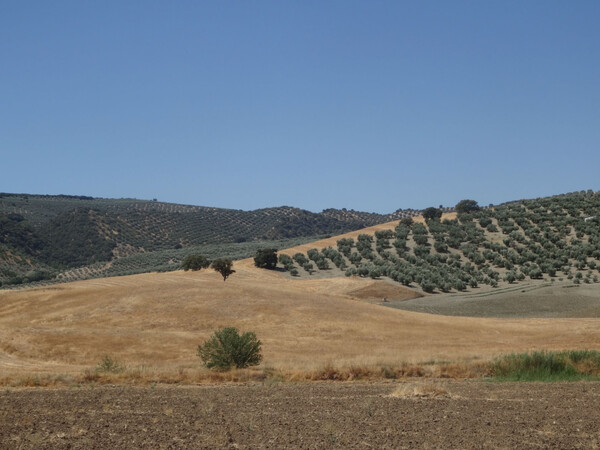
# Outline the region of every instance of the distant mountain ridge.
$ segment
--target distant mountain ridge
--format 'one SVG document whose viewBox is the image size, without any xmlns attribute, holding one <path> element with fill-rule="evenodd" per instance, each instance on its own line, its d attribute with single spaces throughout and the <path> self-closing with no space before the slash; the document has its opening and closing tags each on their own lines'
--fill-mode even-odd
<svg viewBox="0 0 600 450">
<path fill-rule="evenodd" d="M 12 213 L 21 215 L 33 225 L 37 226 L 51 219 L 62 212 L 66 212 L 76 208 L 86 208 L 115 213 L 130 212 L 134 210 L 146 212 L 157 211 L 165 213 L 218 214 L 238 214 L 275 216 L 279 215 L 289 217 L 299 213 L 326 217 L 336 219 L 342 222 L 359 222 L 367 224 L 374 224 L 420 214 L 421 210 L 415 209 L 400 209 L 388 214 L 382 214 L 370 212 L 362 212 L 344 208 L 340 209 L 330 208 L 317 213 L 302 209 L 288 206 L 284 206 L 247 210 L 200 206 L 145 200 L 124 198 L 118 199 L 97 198 L 88 196 L 29 194 L 0 193 L 0 213 L 8 214 Z M 451 208 L 442 208 L 448 212 Z"/>
<path fill-rule="evenodd" d="M 418 210 L 398 210 L 391 214 L 381 214 L 342 209 L 328 209 L 318 213 L 287 206 L 259 209 L 250 211 L 176 204 L 152 200 L 95 198 L 87 196 L 51 195 L 0 193 L 0 282 L 17 281 L 28 274 L 34 280 L 54 272 L 109 261 L 141 252 L 151 252 L 205 245 L 266 241 L 338 234 L 405 217 L 420 214 Z"/>
</svg>

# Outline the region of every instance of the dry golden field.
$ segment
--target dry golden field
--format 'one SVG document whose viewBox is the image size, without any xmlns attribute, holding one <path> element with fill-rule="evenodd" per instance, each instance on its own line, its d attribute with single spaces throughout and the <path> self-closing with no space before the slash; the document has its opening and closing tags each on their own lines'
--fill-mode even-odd
<svg viewBox="0 0 600 450">
<path fill-rule="evenodd" d="M 251 259 L 235 262 L 236 272 L 226 282 L 214 271 L 157 273 L 83 281 L 29 290 L 0 292 L 0 380 L 35 374 L 80 374 L 95 367 L 104 355 L 109 355 L 144 378 L 143 373 L 161 373 L 184 379 L 202 371 L 195 348 L 218 328 L 229 326 L 255 331 L 263 343 L 264 360 L 259 370 L 302 374 L 334 368 L 397 367 L 408 364 L 432 366 L 441 361 L 468 365 L 487 360 L 502 353 L 535 349 L 600 349 L 600 319 L 498 319 L 439 316 L 387 308 L 365 301 L 376 297 L 414 298 L 414 291 L 382 281 L 341 277 L 313 279 L 292 279 L 279 273 L 254 268 Z M 396 222 L 377 227 L 393 226 Z"/>
</svg>

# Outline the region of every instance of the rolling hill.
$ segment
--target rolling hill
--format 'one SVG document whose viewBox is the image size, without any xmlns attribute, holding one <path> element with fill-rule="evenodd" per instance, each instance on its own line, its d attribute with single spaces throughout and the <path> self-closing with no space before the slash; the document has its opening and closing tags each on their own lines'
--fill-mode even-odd
<svg viewBox="0 0 600 450">
<path fill-rule="evenodd" d="M 187 272 L 179 271 L 82 281 L 40 288 L 0 292 L 0 377 L 31 376 L 43 373 L 82 374 L 108 355 L 130 368 L 130 375 L 173 377 L 201 377 L 202 371 L 195 347 L 219 327 L 233 326 L 255 331 L 263 343 L 264 353 L 263 369 L 303 373 L 328 367 L 399 367 L 406 363 L 429 364 L 442 361 L 460 363 L 483 361 L 502 353 L 532 349 L 598 348 L 600 344 L 600 319 L 498 319 L 451 317 L 410 312 L 381 307 L 362 300 L 371 291 L 377 292 L 387 282 L 355 277 L 339 277 L 323 279 L 293 279 L 276 272 L 254 268 L 252 259 L 235 262 L 236 273 L 225 282 L 214 271 Z M 401 296 L 411 290 L 396 285 L 395 295 Z"/>
<path fill-rule="evenodd" d="M 225 283 L 215 271 L 184 272 L 181 270 L 97 279 L 12 291 L 0 291 L 0 379 L 9 384 L 18 378 L 65 373 L 70 377 L 93 377 L 93 368 L 107 354 L 128 368 L 125 375 L 132 381 L 201 381 L 215 378 L 202 367 L 194 349 L 216 329 L 231 326 L 256 332 L 263 343 L 264 361 L 259 371 L 286 373 L 293 380 L 321 375 L 333 368 L 361 373 L 366 367 L 382 371 L 394 367 L 395 373 L 423 373 L 439 366 L 462 374 L 460 367 L 474 367 L 501 354 L 535 349 L 600 349 L 600 306 L 597 301 L 600 284 L 592 276 L 597 270 L 597 223 L 588 217 L 596 217 L 598 193 L 578 193 L 544 199 L 527 200 L 469 212 L 449 213 L 438 219 L 397 220 L 279 251 L 290 258 L 301 254 L 315 265 L 323 258 L 331 268 L 311 271 L 302 269 L 294 258 L 298 276 L 281 270 L 265 270 L 254 267 L 252 258 L 235 261 L 235 272 Z M 492 281 L 498 271 L 498 287 L 484 283 L 432 296 L 415 280 L 393 280 L 392 272 L 383 272 L 392 262 L 395 269 L 419 270 L 443 278 L 443 275 L 487 276 Z M 381 271 L 345 274 L 349 269 L 360 267 L 362 260 Z M 528 279 L 503 280 L 510 269 L 522 273 L 529 268 Z M 345 270 L 336 266 L 340 258 L 328 250 L 340 241 Z M 559 273 L 530 276 L 534 264 L 541 269 L 554 268 Z M 361 254 L 357 267 L 346 254 Z M 415 248 L 428 247 L 429 254 L 415 255 Z M 435 247 L 437 241 L 448 245 L 447 254 Z M 585 303 L 575 315 L 571 304 Z M 426 236 L 419 244 L 414 236 Z M 391 244 L 400 238 L 404 246 Z"/>
<path fill-rule="evenodd" d="M 489 208 L 478 208 L 475 202 L 471 210 L 449 213 L 437 218 L 417 218 L 386 223 L 283 251 L 280 260 L 291 274 L 300 277 L 345 276 L 357 276 L 375 279 L 383 279 L 417 289 L 424 293 L 487 292 L 491 289 L 508 288 L 517 284 L 528 285 L 564 282 L 574 287 L 598 283 L 600 278 L 600 193 L 586 191 L 565 195 L 507 203 Z"/>
<path fill-rule="evenodd" d="M 0 193 L 0 283 L 11 285 L 56 278 L 68 280 L 100 276 L 120 275 L 156 270 L 173 270 L 189 252 L 206 251 L 233 257 L 248 257 L 255 251 L 256 245 L 243 246 L 234 244 L 269 242 L 262 245 L 292 246 L 300 237 L 309 242 L 319 236 L 337 234 L 394 219 L 418 214 L 415 210 L 398 211 L 387 215 L 330 209 L 317 213 L 285 206 L 248 211 L 185 205 L 133 199 L 107 199 L 84 196 L 56 196 Z"/>
</svg>

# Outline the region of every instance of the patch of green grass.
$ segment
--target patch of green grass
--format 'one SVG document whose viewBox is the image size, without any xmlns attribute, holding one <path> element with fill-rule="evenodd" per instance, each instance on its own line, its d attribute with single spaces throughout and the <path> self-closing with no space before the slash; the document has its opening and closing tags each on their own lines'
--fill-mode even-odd
<svg viewBox="0 0 600 450">
<path fill-rule="evenodd" d="M 560 352 L 544 351 L 537 351 L 526 353 L 504 355 L 493 362 L 491 367 L 493 379 L 497 381 L 541 381 L 545 382 L 564 381 L 595 380 L 600 379 L 600 352 L 595 350 L 573 350 Z"/>
</svg>

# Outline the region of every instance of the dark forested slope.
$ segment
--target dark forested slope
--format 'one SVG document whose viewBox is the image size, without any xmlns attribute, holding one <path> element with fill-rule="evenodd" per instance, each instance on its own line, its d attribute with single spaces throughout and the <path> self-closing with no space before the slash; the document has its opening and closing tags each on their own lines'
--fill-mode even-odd
<svg viewBox="0 0 600 450">
<path fill-rule="evenodd" d="M 185 205 L 134 199 L 105 199 L 86 196 L 59 196 L 0 193 L 0 282 L 18 282 L 33 271 L 53 269 L 57 271 L 96 264 L 136 254 L 219 244 L 267 241 L 337 234 L 392 220 L 398 217 L 417 214 L 414 210 L 400 211 L 388 215 L 331 209 L 318 213 L 286 206 L 248 211 Z"/>
</svg>

